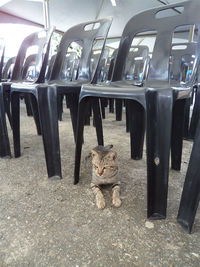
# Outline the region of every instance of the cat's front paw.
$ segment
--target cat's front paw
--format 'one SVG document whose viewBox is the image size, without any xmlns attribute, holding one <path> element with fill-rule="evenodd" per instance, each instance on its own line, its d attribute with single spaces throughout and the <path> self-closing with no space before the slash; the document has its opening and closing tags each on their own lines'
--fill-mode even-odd
<svg viewBox="0 0 200 267">
<path fill-rule="evenodd" d="M 113 198 L 112 202 L 113 206 L 118 207 L 122 206 L 121 205 L 121 199 L 119 198 Z"/>
<path fill-rule="evenodd" d="M 104 209 L 105 207 L 105 202 L 104 198 L 99 198 L 101 199 L 97 198 L 96 200 L 96 204 L 99 210 L 100 209 Z"/>
</svg>

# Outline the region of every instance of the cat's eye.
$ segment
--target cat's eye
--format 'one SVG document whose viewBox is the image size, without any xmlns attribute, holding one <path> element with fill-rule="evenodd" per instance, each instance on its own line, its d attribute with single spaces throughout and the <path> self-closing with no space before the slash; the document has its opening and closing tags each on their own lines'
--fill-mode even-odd
<svg viewBox="0 0 200 267">
<path fill-rule="evenodd" d="M 93 165 L 96 170 L 98 167 L 97 165 Z"/>
</svg>

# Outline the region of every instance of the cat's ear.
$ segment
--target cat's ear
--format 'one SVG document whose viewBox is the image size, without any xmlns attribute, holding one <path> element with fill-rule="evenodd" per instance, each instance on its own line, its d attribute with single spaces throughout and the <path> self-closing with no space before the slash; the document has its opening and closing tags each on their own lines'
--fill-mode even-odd
<svg viewBox="0 0 200 267">
<path fill-rule="evenodd" d="M 110 151 L 107 156 L 108 157 L 110 158 L 108 159 L 115 160 L 117 157 L 117 153 L 114 151 Z"/>
<path fill-rule="evenodd" d="M 98 155 L 98 152 L 96 150 L 92 149 L 91 152 L 91 153 L 92 159 L 93 157 Z"/>
</svg>

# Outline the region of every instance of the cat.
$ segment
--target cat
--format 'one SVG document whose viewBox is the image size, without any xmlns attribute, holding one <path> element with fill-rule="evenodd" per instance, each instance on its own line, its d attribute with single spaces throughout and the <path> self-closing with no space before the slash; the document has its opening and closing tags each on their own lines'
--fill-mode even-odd
<svg viewBox="0 0 200 267">
<path fill-rule="evenodd" d="M 113 206 L 118 207 L 121 205 L 120 192 L 120 182 L 118 176 L 117 155 L 118 154 L 114 151 L 110 149 L 114 146 L 110 145 L 109 145 L 105 147 L 103 146 L 98 146 L 94 148 L 91 150 L 92 164 L 92 173 L 91 188 L 95 196 L 96 200 L 96 204 L 99 209 L 103 209 L 105 206 L 105 200 L 100 186 L 103 185 L 111 184 L 112 186 L 112 202 Z"/>
</svg>

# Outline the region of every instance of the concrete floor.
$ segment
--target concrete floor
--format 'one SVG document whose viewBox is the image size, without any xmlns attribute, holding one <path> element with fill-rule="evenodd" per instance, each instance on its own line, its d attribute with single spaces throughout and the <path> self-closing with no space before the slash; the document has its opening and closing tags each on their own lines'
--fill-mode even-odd
<svg viewBox="0 0 200 267">
<path fill-rule="evenodd" d="M 113 144 L 118 154 L 119 167 L 122 186 L 121 194 L 122 198 L 122 206 L 118 208 L 111 207 L 111 196 L 109 188 L 105 189 L 106 207 L 103 211 L 96 209 L 93 195 L 89 187 L 90 183 L 90 171 L 85 167 L 84 158 L 96 144 L 95 129 L 91 126 L 85 127 L 85 141 L 83 152 L 80 184 L 72 185 L 74 161 L 74 144 L 70 119 L 68 110 L 64 110 L 64 120 L 59 124 L 62 161 L 63 179 L 58 181 L 48 180 L 46 171 L 43 148 L 41 137 L 36 135 L 36 131 L 33 119 L 25 116 L 25 108 L 22 104 L 21 125 L 21 139 L 22 157 L 15 159 L 0 159 L 0 266 L 68 266 L 72 267 L 95 266 L 179 266 L 183 267 L 200 266 L 200 214 L 198 210 L 192 235 L 185 233 L 176 221 L 181 192 L 190 154 L 192 142 L 184 141 L 184 152 L 182 162 L 182 170 L 178 172 L 170 170 L 167 220 L 148 221 L 146 217 L 146 169 L 145 150 L 143 160 L 135 161 L 130 159 L 129 136 L 125 131 L 125 121 L 116 122 L 113 114 L 107 114 L 107 118 L 104 123 L 105 144 Z M 11 129 L 9 133 L 11 138 Z"/>
</svg>

